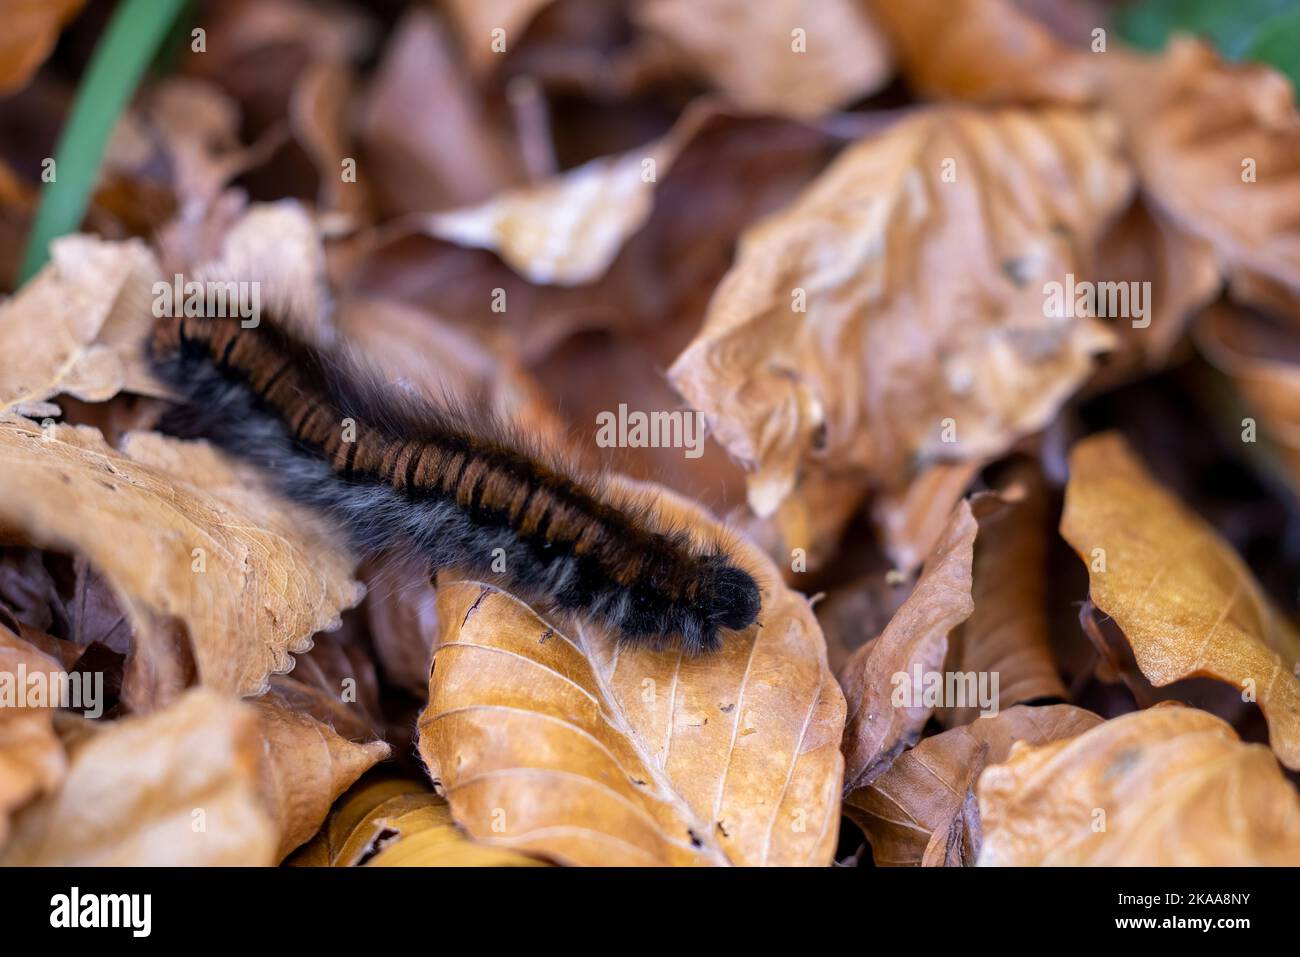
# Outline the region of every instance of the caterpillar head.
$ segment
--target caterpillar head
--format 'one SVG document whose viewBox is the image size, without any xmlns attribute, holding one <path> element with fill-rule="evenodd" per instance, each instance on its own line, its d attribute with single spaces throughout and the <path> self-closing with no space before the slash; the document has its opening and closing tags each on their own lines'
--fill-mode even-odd
<svg viewBox="0 0 1300 957">
<path fill-rule="evenodd" d="M 714 651 L 720 646 L 723 630 L 742 631 L 757 621 L 761 603 L 761 594 L 758 584 L 748 572 L 730 562 L 727 556 L 719 554 L 706 560 L 700 574 L 695 601 L 674 608 L 670 628 L 678 635 L 688 651 L 701 652 Z"/>
</svg>

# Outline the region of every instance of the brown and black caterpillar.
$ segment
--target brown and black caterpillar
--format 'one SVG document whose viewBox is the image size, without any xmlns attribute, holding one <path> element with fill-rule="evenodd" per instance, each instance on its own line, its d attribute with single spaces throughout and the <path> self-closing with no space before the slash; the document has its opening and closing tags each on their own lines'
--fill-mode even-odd
<svg viewBox="0 0 1300 957">
<path fill-rule="evenodd" d="M 373 373 L 348 360 L 293 340 L 264 318 L 258 326 L 245 329 L 237 320 L 178 316 L 158 319 L 146 350 L 153 370 L 182 400 L 164 417 L 164 430 L 186 437 L 201 437 L 269 471 L 286 494 L 342 522 L 362 550 L 413 548 L 434 570 L 455 566 L 567 611 L 590 615 L 610 625 L 621 640 L 659 644 L 676 639 L 690 652 L 717 649 L 724 629 L 745 629 L 757 619 L 761 593 L 755 579 L 728 556 L 719 542 L 703 545 L 684 531 L 658 527 L 651 509 L 613 492 L 601 478 L 571 473 L 495 420 L 448 403 L 434 406 L 384 388 Z"/>
</svg>

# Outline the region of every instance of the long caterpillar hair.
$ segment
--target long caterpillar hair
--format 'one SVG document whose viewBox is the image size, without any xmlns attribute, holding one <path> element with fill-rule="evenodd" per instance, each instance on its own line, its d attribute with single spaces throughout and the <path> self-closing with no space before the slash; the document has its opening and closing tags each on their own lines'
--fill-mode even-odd
<svg viewBox="0 0 1300 957">
<path fill-rule="evenodd" d="M 247 328 L 236 319 L 176 315 L 158 318 L 145 350 L 153 371 L 180 399 L 164 418 L 163 430 L 185 437 L 202 438 L 269 471 L 283 492 L 343 523 L 360 549 L 373 552 L 409 547 L 429 563 L 431 573 L 454 566 L 562 610 L 591 616 L 609 626 L 620 640 L 661 645 L 676 640 L 690 653 L 717 649 L 724 629 L 741 630 L 756 622 L 761 592 L 753 576 L 731 559 L 720 539 L 704 543 L 684 530 L 661 526 L 652 508 L 612 489 L 600 475 L 583 475 L 542 452 L 495 417 L 447 402 L 438 405 L 384 387 L 376 374 L 351 357 L 296 341 L 266 318 Z"/>
</svg>

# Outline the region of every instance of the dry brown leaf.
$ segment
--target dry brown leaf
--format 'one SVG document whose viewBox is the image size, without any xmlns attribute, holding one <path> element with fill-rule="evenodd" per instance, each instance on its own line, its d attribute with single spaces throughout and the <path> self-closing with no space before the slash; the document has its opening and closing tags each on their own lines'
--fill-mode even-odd
<svg viewBox="0 0 1300 957">
<path fill-rule="evenodd" d="M 923 111 L 848 149 L 793 205 L 744 234 L 737 262 L 715 293 L 704 328 L 671 368 L 670 379 L 692 405 L 708 414 L 713 433 L 735 457 L 756 470 L 749 487 L 749 504 L 759 515 L 770 515 L 809 470 L 834 466 L 888 486 L 902 485 L 913 466 L 939 460 L 976 460 L 999 454 L 1020 436 L 1043 427 L 1091 370 L 1093 355 L 1110 347 L 1115 336 L 1093 317 L 1048 318 L 1043 283 L 1088 273 L 1087 254 L 1112 215 L 1125 207 L 1132 179 L 1117 153 L 1117 132 L 1100 118 L 1064 110 L 979 112 L 961 107 Z"/>
<path fill-rule="evenodd" d="M 792 576 L 824 568 L 838 553 L 845 528 L 862 509 L 868 494 L 859 477 L 853 474 L 841 475 L 828 471 L 808 474 L 801 485 L 799 495 L 787 497 L 768 519 L 752 517 L 751 530 L 765 528 L 778 539 L 765 551 L 774 556 L 792 556 L 783 571 L 788 582 L 797 583 L 799 579 Z M 729 472 L 735 471 L 742 480 L 743 475 L 728 458 Z M 740 502 L 740 481 L 728 483 L 736 485 L 735 501 Z M 749 512 L 741 512 L 745 518 L 750 518 Z"/>
<path fill-rule="evenodd" d="M 295 136 L 310 156 L 317 170 L 319 180 L 317 204 L 321 210 L 337 213 L 347 217 L 348 225 L 355 225 L 363 218 L 368 198 L 364 175 L 358 164 L 355 177 L 350 180 L 344 178 L 346 160 L 355 158 L 348 133 L 346 115 L 353 88 L 353 76 L 347 65 L 332 61 L 320 61 L 309 65 L 296 82 L 290 106 L 289 120 Z"/>
<path fill-rule="evenodd" d="M 1005 710 L 1017 704 L 1043 698 L 1066 698 L 1066 691 L 1058 673 L 1050 645 L 1047 612 L 1047 551 L 1049 528 L 1047 489 L 1035 466 L 1019 462 L 1008 474 L 1003 486 L 1007 499 L 992 493 L 979 494 L 970 503 L 979 527 L 974 552 L 972 597 L 975 611 L 950 637 L 949 671 L 998 676 L 998 709 Z M 975 721 L 982 709 L 973 705 L 937 709 L 936 718 L 948 728 Z"/>
<path fill-rule="evenodd" d="M 1256 438 L 1268 440 L 1268 448 L 1279 456 L 1286 478 L 1294 488 L 1300 489 L 1300 350 L 1293 335 L 1258 316 L 1222 304 L 1205 311 L 1195 325 L 1195 338 L 1200 351 L 1213 365 L 1230 378 L 1246 405 L 1245 411 L 1258 418 Z M 1232 425 L 1234 430 L 1240 425 L 1243 431 L 1251 426 L 1244 421 Z"/>
<path fill-rule="evenodd" d="M 967 866 L 975 864 L 982 838 L 973 789 L 984 767 L 1005 761 L 1016 741 L 1042 744 L 1077 735 L 1102 722 L 1102 718 L 1082 709 L 1063 704 L 1044 707 L 1017 706 L 930 737 L 900 755 L 890 768 L 869 786 L 847 794 L 845 812 L 862 828 L 872 846 L 872 859 L 877 866 Z"/>
<path fill-rule="evenodd" d="M 926 468 L 902 490 L 879 495 L 872 504 L 872 519 L 881 536 L 883 549 L 904 576 L 912 576 L 934 548 L 948 523 L 954 508 L 981 470 L 983 463 L 978 461 L 952 463 L 936 463 Z"/>
<path fill-rule="evenodd" d="M 401 299 L 475 331 L 498 330 L 507 335 L 513 353 L 532 366 L 576 334 L 599 329 L 640 336 L 634 355 L 652 354 L 657 377 L 697 327 L 710 295 L 733 259 L 735 241 L 742 229 L 764 213 L 783 204 L 824 167 L 832 142 L 826 134 L 786 119 L 745 118 L 716 113 L 687 144 L 655 188 L 653 209 L 645 224 L 628 238 L 607 273 L 596 283 L 579 287 L 537 286 L 524 280 L 494 254 L 411 234 L 413 217 L 347 243 L 331 244 L 331 261 L 340 284 L 352 295 Z M 559 397 L 566 402 L 592 401 L 586 388 L 565 390 L 561 379 Z M 504 290 L 509 308 L 494 313 L 495 290 Z M 604 377 L 589 369 L 582 380 L 599 384 Z"/>
<path fill-rule="evenodd" d="M 106 722 L 84 722 L 75 738 L 67 741 L 70 767 L 59 791 L 25 809 L 15 818 L 11 842 L 0 857 L 0 864 L 12 866 L 108 866 L 265 865 L 273 863 L 278 833 L 259 789 L 259 761 L 262 745 L 255 712 L 243 704 L 204 689 L 194 689 L 155 714 Z"/>
<path fill-rule="evenodd" d="M 502 848 L 472 842 L 454 823 L 446 801 L 430 791 L 426 782 L 398 779 L 376 778 L 361 782 L 339 801 L 319 834 L 286 863 L 296 866 L 544 866 L 542 861 Z"/>
<path fill-rule="evenodd" d="M 443 209 L 483 201 L 521 179 L 518 157 L 507 136 L 487 117 L 483 103 L 460 67 L 444 26 L 426 10 L 413 7 L 396 28 L 361 109 L 360 132 L 364 158 L 381 212 L 388 215 Z"/>
<path fill-rule="evenodd" d="M 893 68 L 891 51 L 868 14 L 855 0 L 770 0 L 757 4 L 741 0 L 643 0 L 634 7 L 634 16 L 641 26 L 668 39 L 692 70 L 707 77 L 743 109 L 811 119 L 875 91 L 887 83 Z"/>
<path fill-rule="evenodd" d="M 369 649 L 347 632 L 351 630 L 346 627 L 339 632 L 316 634 L 311 651 L 296 656 L 296 663 L 291 674 L 274 676 L 265 698 L 291 710 L 312 716 L 349 740 L 362 743 L 384 736 L 384 719 L 378 675 Z"/>
<path fill-rule="evenodd" d="M 848 662 L 857 651 L 881 633 L 911 592 L 914 581 L 891 574 L 893 570 L 883 558 L 872 556 L 863 572 L 843 584 L 834 586 L 815 602 L 815 610 L 826 640 L 829 665 L 834 673 L 841 676 Z"/>
<path fill-rule="evenodd" d="M 49 680 L 65 673 L 59 663 L 22 640 L 5 626 L 0 625 L 0 689 L 9 700 L 0 705 L 0 849 L 8 838 L 10 814 L 32 799 L 55 789 L 65 774 L 66 762 L 63 749 L 53 729 L 54 708 L 50 707 L 25 707 L 26 685 L 20 675 L 46 674 L 48 686 L 53 687 Z"/>
<path fill-rule="evenodd" d="M 144 367 L 139 345 L 151 322 L 152 285 L 161 275 L 153 256 L 140 241 L 110 242 L 77 234 L 54 241 L 49 265 L 0 307 L 0 410 L 19 409 L 42 415 L 57 411 L 47 400 L 63 392 L 96 403 L 107 399 L 124 389 L 155 396 L 163 392 Z"/>
<path fill-rule="evenodd" d="M 1294 226 L 1300 219 L 1300 179 L 1293 160 L 1300 148 L 1300 123 L 1290 82 L 1273 68 L 1259 64 L 1228 64 L 1201 42 L 1186 38 L 1175 40 L 1158 60 L 1121 56 L 1107 59 L 1108 103 L 1124 123 L 1142 185 L 1154 206 L 1176 226 L 1211 245 L 1238 298 L 1256 299 L 1258 285 L 1279 284 L 1293 297 L 1300 294 L 1300 248 Z"/>
<path fill-rule="evenodd" d="M 166 79 L 150 89 L 139 122 L 146 123 L 151 137 L 156 139 L 166 156 L 172 179 L 171 187 L 179 204 L 178 221 L 192 225 L 217 198 L 225 186 L 243 172 L 262 163 L 286 139 L 283 129 L 275 128 L 252 146 L 244 147 L 240 140 L 242 117 L 237 103 L 214 83 L 194 77 L 174 76 Z M 118 146 L 127 124 L 118 128 L 113 145 Z M 145 166 L 144 158 L 131 163 L 128 156 L 127 169 Z"/>
<path fill-rule="evenodd" d="M 326 819 L 333 801 L 376 763 L 390 755 L 390 747 L 382 741 L 357 743 L 346 740 L 329 727 L 311 716 L 288 709 L 273 697 L 256 699 L 250 703 L 257 713 L 263 748 L 261 791 L 275 815 L 279 840 L 276 860 L 281 860 L 292 850 L 312 837 Z"/>
<path fill-rule="evenodd" d="M 63 27 L 80 13 L 86 0 L 0 0 L 0 20 L 5 26 L 0 41 L 0 96 L 6 96 L 22 89 L 53 49 Z"/>
<path fill-rule="evenodd" d="M 970 616 L 974 607 L 971 597 L 973 550 L 978 526 L 968 503 L 962 500 L 952 514 L 948 526 L 928 559 L 915 587 L 878 638 L 863 646 L 848 662 L 840 676 L 849 710 L 842 746 L 846 761 L 844 793 L 848 794 L 871 783 L 887 770 L 899 753 L 916 741 L 934 709 L 917 700 L 895 704 L 896 696 L 915 685 L 914 670 L 919 667 L 922 674 L 942 672 L 948 651 L 948 634 Z M 914 688 L 918 700 L 921 688 Z"/>
<path fill-rule="evenodd" d="M 1178 228 L 1164 216 L 1139 198 L 1099 243 L 1098 281 L 1150 283 L 1146 317 L 1135 326 L 1133 320 L 1117 322 L 1114 327 L 1123 342 L 1092 386 L 1100 388 L 1128 376 L 1142 376 L 1165 366 L 1186 328 L 1188 320 L 1217 295 L 1222 286 L 1222 276 L 1210 243 Z"/>
<path fill-rule="evenodd" d="M 427 234 L 465 246 L 494 250 L 519 274 L 536 284 L 577 285 L 593 282 L 603 276 L 622 248 L 625 239 L 642 226 L 651 212 L 657 180 L 668 172 L 680 151 L 713 110 L 706 105 L 689 111 L 665 137 L 617 156 L 601 157 L 551 179 L 500 193 L 478 206 L 429 215 L 419 221 Z"/>
<path fill-rule="evenodd" d="M 186 281 L 238 281 L 256 285 L 260 310 L 304 340 L 329 343 L 333 335 L 326 308 L 330 298 L 325 256 L 318 227 L 302 205 L 294 199 L 251 206 L 224 232 L 218 256 L 192 265 L 185 276 Z"/>
<path fill-rule="evenodd" d="M 457 821 L 472 837 L 572 864 L 738 865 L 826 865 L 835 848 L 843 761 L 838 748 L 844 713 L 843 698 L 826 665 L 823 638 L 805 599 L 781 585 L 774 567 L 751 546 L 737 542 L 737 554 L 767 582 L 759 625 L 729 636 L 721 652 L 694 660 L 674 651 L 621 647 L 587 622 L 565 634 L 507 593 L 476 582 L 439 582 L 439 618 L 443 629 L 430 682 L 430 702 L 420 719 L 419 751 Z M 678 527 L 710 527 L 709 519 L 686 501 L 665 495 L 660 504 Z"/>
<path fill-rule="evenodd" d="M 25 420 L 0 417 L 0 527 L 20 533 L 38 545 L 80 553 L 105 576 L 138 631 L 158 616 L 174 616 L 187 624 L 202 683 L 230 693 L 254 694 L 265 688 L 269 673 L 286 671 L 293 664 L 289 652 L 306 650 L 314 633 L 337 625 L 340 612 L 360 600 L 362 589 L 351 577 L 352 558 L 302 510 L 273 497 L 249 466 L 231 466 L 206 444 L 178 442 L 153 433 L 133 433 L 121 453 L 109 447 L 93 429 L 59 426 L 44 430 Z"/>
<path fill-rule="evenodd" d="M 986 769 L 976 787 L 983 830 L 980 865 L 1201 866 L 1297 865 L 1300 861 L 1300 798 L 1266 747 L 1241 743 L 1229 725 L 1205 711 L 1168 704 L 1114 718 L 1078 736 L 1039 746 L 1016 744 L 1006 762 Z"/>
<path fill-rule="evenodd" d="M 446 4 L 468 59 L 477 71 L 487 73 L 501 60 L 503 54 L 513 49 L 522 38 L 526 28 L 536 15 L 554 0 L 447 0 Z"/>
<path fill-rule="evenodd" d="M 1286 767 L 1300 769 L 1300 680 L 1293 671 L 1300 658 L 1300 636 L 1269 600 L 1245 563 L 1213 528 L 1158 484 L 1117 433 L 1107 433 L 1082 440 L 1073 449 L 1060 532 L 1089 567 L 1091 600 L 1121 628 L 1145 677 L 1158 688 L 1188 677 L 1210 677 L 1234 685 L 1247 700 L 1255 699 L 1269 724 L 1271 746 Z"/>
<path fill-rule="evenodd" d="M 868 5 L 896 48 L 902 70 L 913 88 L 930 96 L 993 102 L 1031 102 L 1084 103 L 1097 92 L 1098 84 L 1083 54 L 1074 52 L 1013 0 L 869 0 Z"/>
</svg>

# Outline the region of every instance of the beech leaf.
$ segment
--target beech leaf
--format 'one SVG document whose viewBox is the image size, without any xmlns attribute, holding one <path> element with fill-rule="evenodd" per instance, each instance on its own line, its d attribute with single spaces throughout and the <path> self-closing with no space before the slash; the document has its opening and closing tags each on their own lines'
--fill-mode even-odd
<svg viewBox="0 0 1300 957">
<path fill-rule="evenodd" d="M 1037 746 L 1021 742 L 1013 746 L 1007 762 L 987 768 L 976 786 L 984 838 L 979 859 L 980 865 L 1125 866 L 1247 866 L 1300 864 L 1300 798 L 1266 747 L 1241 743 L 1229 725 L 1207 712 L 1175 705 L 1163 705 L 1111 719 L 1075 737 Z"/>
<path fill-rule="evenodd" d="M 844 700 L 826 665 L 824 640 L 805 599 L 781 585 L 774 568 L 751 546 L 737 543 L 737 554 L 767 581 L 759 625 L 727 637 L 721 650 L 705 659 L 691 659 L 676 651 L 623 647 L 586 621 L 566 630 L 549 623 L 516 597 L 474 581 L 439 581 L 438 614 L 442 629 L 419 731 L 419 751 L 458 823 L 474 838 L 572 864 L 711 865 L 826 865 L 833 854 L 839 813 L 838 792 L 844 763 L 837 748 L 844 721 Z M 698 508 L 666 495 L 660 504 L 680 527 L 703 526 L 708 521 Z"/>
<path fill-rule="evenodd" d="M 884 772 L 903 749 L 914 743 L 935 709 L 922 701 L 921 689 L 915 687 L 914 672 L 918 667 L 922 674 L 942 672 L 948 649 L 949 633 L 969 617 L 974 608 L 971 596 L 973 554 L 977 525 L 969 504 L 962 500 L 954 510 L 943 535 L 931 554 L 911 594 L 901 605 L 881 635 L 859 649 L 845 666 L 840 679 L 850 709 L 842 743 L 846 761 L 845 794 L 867 785 Z M 897 703 L 899 694 L 910 691 L 912 699 Z"/>
<path fill-rule="evenodd" d="M 1245 700 L 1256 700 L 1269 725 L 1270 742 L 1280 761 L 1289 768 L 1300 768 L 1300 680 L 1293 671 L 1300 656 L 1300 636 L 1267 597 L 1247 566 L 1214 529 L 1158 484 L 1118 434 L 1106 433 L 1083 440 L 1072 449 L 1061 533 L 1088 566 L 1091 599 L 1123 632 L 1142 672 L 1156 688 L 1199 675 L 1235 685 Z"/>
<path fill-rule="evenodd" d="M 398 866 L 544 866 L 544 862 L 510 850 L 473 842 L 454 823 L 446 801 L 429 790 L 426 783 L 404 779 L 380 778 L 361 781 L 338 802 L 321 832 L 286 863 L 296 866 L 373 867 Z"/>
<path fill-rule="evenodd" d="M 1117 152 L 1117 128 L 1100 117 L 1062 109 L 986 111 L 944 106 L 917 112 L 880 135 L 851 145 L 793 204 L 745 233 L 735 264 L 715 292 L 703 329 L 669 369 L 673 385 L 708 418 L 715 438 L 750 469 L 749 503 L 758 515 L 770 515 L 808 472 L 829 468 L 878 484 L 900 487 L 918 462 L 980 459 L 1004 452 L 1018 437 L 1041 428 L 1090 372 L 1095 354 L 1111 347 L 1115 336 L 1095 319 L 1071 314 L 1051 318 L 1045 306 L 1044 283 L 1088 273 L 1087 257 L 1110 218 L 1125 207 L 1133 180 Z"/>
<path fill-rule="evenodd" d="M 1040 744 L 1074 736 L 1103 721 L 1092 713 L 1067 704 L 1042 707 L 1018 706 L 932 736 L 900 755 L 888 770 L 870 785 L 847 794 L 845 812 L 862 828 L 872 846 L 872 860 L 879 866 L 920 865 L 974 865 L 980 847 L 981 831 L 974 796 L 974 786 L 985 766 L 1005 761 L 1016 741 Z"/>
<path fill-rule="evenodd" d="M 292 667 L 290 652 L 307 650 L 312 634 L 336 625 L 341 611 L 361 600 L 362 588 L 351 576 L 353 561 L 333 534 L 327 534 L 301 509 L 272 496 L 250 465 L 232 465 L 206 444 L 181 442 L 152 433 L 133 433 L 121 453 L 109 447 L 95 429 L 60 425 L 44 430 L 26 420 L 0 417 L 0 526 L 38 545 L 80 553 L 106 578 L 138 630 L 151 626 L 154 616 L 175 616 L 188 627 L 202 683 L 235 694 L 255 694 L 265 689 L 269 675 Z"/>
</svg>

